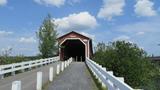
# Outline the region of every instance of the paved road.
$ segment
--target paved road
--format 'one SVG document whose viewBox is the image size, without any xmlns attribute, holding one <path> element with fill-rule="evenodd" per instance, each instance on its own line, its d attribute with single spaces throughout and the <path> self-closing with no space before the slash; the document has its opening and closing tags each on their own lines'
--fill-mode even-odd
<svg viewBox="0 0 160 90">
<path fill-rule="evenodd" d="M 60 73 L 60 75 L 55 78 L 53 82 L 49 85 L 48 90 L 98 90 L 89 72 L 86 67 L 85 63 L 83 62 L 73 62 L 68 68 L 63 71 L 65 72 Z"/>
<path fill-rule="evenodd" d="M 54 72 L 56 69 L 56 64 L 60 63 L 59 62 L 55 62 L 55 63 L 41 67 L 40 67 L 36 69 L 34 69 L 30 71 L 18 74 L 17 75 L 8 77 L 2 80 L 0 80 L 0 90 L 11 90 L 11 86 L 13 81 L 17 80 L 21 80 L 22 84 L 22 90 L 36 90 L 36 76 L 38 71 L 42 71 L 43 73 L 43 83 L 46 83 L 48 81 L 49 67 L 52 66 L 54 67 Z"/>
</svg>

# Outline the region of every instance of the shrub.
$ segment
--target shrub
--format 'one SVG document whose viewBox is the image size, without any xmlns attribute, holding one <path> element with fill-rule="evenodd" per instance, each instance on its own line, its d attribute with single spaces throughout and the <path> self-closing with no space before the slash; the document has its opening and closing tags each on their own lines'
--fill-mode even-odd
<svg viewBox="0 0 160 90">
<path fill-rule="evenodd" d="M 99 63 L 106 67 L 108 70 L 112 70 L 116 76 L 122 76 L 125 78 L 125 82 L 135 88 L 142 88 L 148 90 L 157 90 L 156 87 L 154 78 L 159 74 L 158 70 L 153 63 L 152 64 L 148 58 L 147 59 L 147 54 L 144 50 L 140 48 L 135 44 L 129 42 L 123 41 L 117 41 L 108 44 L 100 43 L 97 45 L 95 54 L 94 55 L 93 60 L 94 60 Z"/>
</svg>

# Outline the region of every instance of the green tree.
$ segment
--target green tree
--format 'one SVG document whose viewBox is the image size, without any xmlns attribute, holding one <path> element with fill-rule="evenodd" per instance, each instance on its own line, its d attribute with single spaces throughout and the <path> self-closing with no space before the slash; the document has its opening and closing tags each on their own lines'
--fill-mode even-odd
<svg viewBox="0 0 160 90">
<path fill-rule="evenodd" d="M 58 49 L 56 44 L 57 42 L 57 33 L 55 29 L 56 27 L 56 25 L 55 25 L 53 20 L 52 20 L 50 15 L 48 15 L 44 20 L 42 25 L 40 27 L 38 32 L 37 32 L 39 40 L 39 51 L 40 51 L 43 58 L 51 57 L 55 55 L 57 53 L 57 49 Z"/>
<path fill-rule="evenodd" d="M 126 82 L 130 85 L 135 88 L 142 88 L 146 90 L 158 90 L 155 85 L 154 79 L 157 75 L 159 73 L 157 68 L 156 68 L 154 64 L 152 64 L 148 58 L 147 54 L 144 50 L 140 48 L 135 44 L 124 41 L 118 41 L 111 43 L 107 44 L 101 43 L 97 45 L 97 51 L 96 51 L 93 59 L 97 62 L 101 64 L 107 68 L 109 70 L 110 70 L 114 71 L 114 75 L 119 76 L 121 76 L 125 78 L 125 82 Z M 105 48 L 104 46 L 105 44 Z"/>
</svg>

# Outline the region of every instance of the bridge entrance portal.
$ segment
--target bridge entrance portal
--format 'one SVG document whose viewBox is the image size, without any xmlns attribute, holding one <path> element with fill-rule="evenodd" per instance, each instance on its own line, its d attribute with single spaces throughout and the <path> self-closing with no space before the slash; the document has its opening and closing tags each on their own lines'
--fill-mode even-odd
<svg viewBox="0 0 160 90">
<path fill-rule="evenodd" d="M 85 61 L 85 44 L 81 41 L 77 39 L 72 39 L 74 40 L 68 39 L 70 40 L 67 40 L 63 43 L 61 45 L 61 50 L 62 58 L 65 60 L 70 59 L 68 58 L 73 57 L 75 61 Z"/>
<path fill-rule="evenodd" d="M 68 33 L 64 35 L 62 35 L 62 36 L 58 38 L 59 52 L 60 60 L 65 60 L 71 57 L 73 57 L 75 61 L 85 61 L 85 58 L 91 58 L 93 54 L 92 45 L 92 40 L 88 37 L 76 32 L 73 31 Z"/>
</svg>

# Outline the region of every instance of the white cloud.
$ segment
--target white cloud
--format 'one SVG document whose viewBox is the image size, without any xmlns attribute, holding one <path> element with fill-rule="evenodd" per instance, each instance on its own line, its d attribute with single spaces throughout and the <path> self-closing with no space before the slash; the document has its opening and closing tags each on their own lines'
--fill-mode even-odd
<svg viewBox="0 0 160 90">
<path fill-rule="evenodd" d="M 36 55 L 36 53 L 39 53 L 38 46 L 38 42 L 35 35 L 35 31 L 31 31 L 28 33 L 18 33 L 6 31 L 0 31 L 1 34 L 0 37 L 0 54 L 3 53 L 4 50 L 9 50 L 7 49 L 12 48 L 12 52 L 11 55 L 25 55 L 29 56 Z M 3 34 L 3 37 L 1 37 L 2 36 Z"/>
<path fill-rule="evenodd" d="M 67 1 L 69 5 L 74 5 L 76 3 L 80 3 L 80 0 L 67 0 Z"/>
<path fill-rule="evenodd" d="M 95 39 L 95 35 L 84 32 L 80 32 L 81 34 L 90 38 L 93 40 Z"/>
<path fill-rule="evenodd" d="M 139 32 L 137 32 L 136 35 L 144 35 L 146 33 L 141 31 Z"/>
<path fill-rule="evenodd" d="M 104 18 L 110 20 L 115 16 L 119 16 L 123 14 L 123 8 L 125 5 L 125 0 L 103 0 L 103 5 L 99 11 L 98 13 L 98 17 L 100 18 Z"/>
<path fill-rule="evenodd" d="M 19 40 L 19 42 L 24 43 L 35 43 L 37 41 L 33 38 L 35 37 L 21 37 Z"/>
<path fill-rule="evenodd" d="M 60 6 L 64 5 L 65 1 L 66 0 L 34 0 L 35 2 L 39 4 L 43 4 L 47 6 L 51 5 L 52 6 L 60 7 Z"/>
<path fill-rule="evenodd" d="M 135 7 L 135 10 L 134 10 L 137 15 L 142 16 L 155 16 L 156 14 L 156 12 L 153 8 L 154 3 L 152 1 L 148 0 L 137 0 L 137 2 L 134 7 Z"/>
<path fill-rule="evenodd" d="M 0 0 L 0 6 L 3 6 L 7 4 L 7 0 Z"/>
<path fill-rule="evenodd" d="M 13 32 L 7 31 L 2 30 L 1 32 L 0 30 L 0 37 L 7 36 L 13 34 Z"/>
<path fill-rule="evenodd" d="M 59 25 L 58 26 L 57 29 L 60 30 L 72 31 L 73 30 L 82 30 L 91 29 L 95 28 L 98 24 L 95 17 L 90 14 L 91 13 L 85 12 L 82 12 L 78 13 L 70 14 L 69 16 L 61 18 L 54 19 L 55 24 Z"/>
<path fill-rule="evenodd" d="M 140 22 L 136 22 L 124 25 L 118 26 L 114 28 L 115 32 L 122 33 L 129 36 L 131 41 L 132 41 L 137 44 L 138 44 L 138 46 L 144 47 L 144 48 L 150 55 L 152 54 L 156 55 L 160 55 L 159 48 L 157 44 L 158 43 L 160 42 L 160 34 L 159 36 L 160 30 L 159 31 L 160 25 L 160 19 L 156 19 L 160 17 L 156 17 L 154 18 L 150 19 L 152 20 L 147 20 Z M 135 35 L 138 34 L 140 35 Z"/>
<path fill-rule="evenodd" d="M 130 37 L 125 35 L 121 35 L 121 36 L 114 38 L 113 41 L 121 40 L 120 41 L 122 40 L 129 41 Z"/>
<path fill-rule="evenodd" d="M 128 24 L 116 27 L 116 31 L 117 30 L 121 32 L 125 32 L 133 34 L 134 33 L 142 33 L 143 35 L 143 31 L 145 33 L 149 33 L 153 32 L 156 33 L 160 33 L 159 27 L 160 29 L 160 23 L 159 25 L 160 21 L 160 20 L 147 20 L 149 21 L 137 22 Z M 157 18 L 159 18 L 158 16 Z"/>
</svg>

